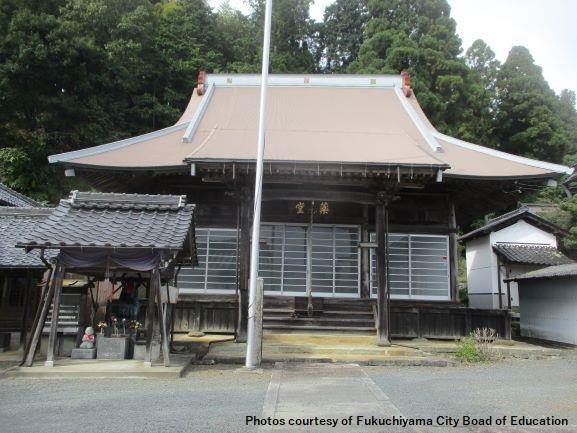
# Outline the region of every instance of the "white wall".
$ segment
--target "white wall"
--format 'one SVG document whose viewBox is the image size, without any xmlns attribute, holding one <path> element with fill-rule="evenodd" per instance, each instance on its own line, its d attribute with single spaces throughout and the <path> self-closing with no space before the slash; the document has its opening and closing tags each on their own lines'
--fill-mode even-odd
<svg viewBox="0 0 577 433">
<path fill-rule="evenodd" d="M 497 243 L 514 243 L 543 244 L 557 247 L 557 241 L 555 235 L 544 231 L 524 221 L 520 220 L 509 226 L 479 238 L 466 242 L 467 280 L 470 306 L 476 308 L 486 308 L 495 309 L 499 308 L 499 287 L 498 264 L 497 256 L 494 252 L 492 247 Z M 507 278 L 504 266 L 501 270 L 501 283 L 502 303 L 503 307 L 507 307 L 507 285 L 503 280 Z M 512 306 L 516 308 L 519 304 L 516 283 L 511 283 Z M 521 274 L 524 268 L 526 272 L 539 268 L 535 267 L 528 268 L 522 266 L 512 265 L 511 270 L 512 276 Z"/>
<path fill-rule="evenodd" d="M 565 278 L 554 278 L 534 280 L 523 280 L 519 281 L 521 335 L 524 336 L 577 345 L 577 277 L 567 277 Z"/>
<path fill-rule="evenodd" d="M 492 280 L 492 250 L 489 241 L 489 236 L 485 236 L 471 240 L 466 243 L 467 283 L 469 298 L 469 305 L 476 308 L 494 308 Z"/>
<path fill-rule="evenodd" d="M 513 224 L 498 231 L 490 233 L 491 244 L 493 245 L 499 242 L 523 243 L 544 244 L 557 247 L 557 242 L 554 234 L 544 231 L 522 220 L 520 220 Z"/>
</svg>

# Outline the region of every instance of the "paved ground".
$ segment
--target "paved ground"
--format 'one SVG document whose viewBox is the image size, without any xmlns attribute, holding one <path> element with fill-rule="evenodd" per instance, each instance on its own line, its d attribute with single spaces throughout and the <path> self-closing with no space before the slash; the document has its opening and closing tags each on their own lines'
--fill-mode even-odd
<svg viewBox="0 0 577 433">
<path fill-rule="evenodd" d="M 239 373 L 232 367 L 214 366 L 196 366 L 183 380 L 86 380 L 0 379 L 0 432 L 140 432 L 261 432 L 266 430 L 245 426 L 245 416 L 295 415 L 308 417 L 328 415 L 346 417 L 363 413 L 368 415 L 379 411 L 385 417 L 401 414 L 406 417 L 483 416 L 521 415 L 567 417 L 573 427 L 505 430 L 509 432 L 539 431 L 548 432 L 577 431 L 577 357 L 538 360 L 510 360 L 491 364 L 442 368 L 430 367 L 329 367 L 315 370 L 304 364 L 296 368 L 265 368 L 261 374 Z M 364 427 L 353 431 L 373 432 L 412 431 L 431 431 L 427 429 L 414 430 L 383 427 Z M 453 427 L 438 427 L 435 432 L 454 431 Z M 474 432 L 502 430 L 478 428 Z"/>
</svg>

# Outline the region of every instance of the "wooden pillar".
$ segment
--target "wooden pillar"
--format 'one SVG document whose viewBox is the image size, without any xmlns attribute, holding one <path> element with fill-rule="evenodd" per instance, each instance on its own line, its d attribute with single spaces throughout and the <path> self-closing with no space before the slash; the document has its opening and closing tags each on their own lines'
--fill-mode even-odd
<svg viewBox="0 0 577 433">
<path fill-rule="evenodd" d="M 378 192 L 377 198 L 375 218 L 376 236 L 377 240 L 376 257 L 377 282 L 378 286 L 377 293 L 378 297 L 377 302 L 377 344 L 380 346 L 388 346 L 391 344 L 390 339 L 390 300 L 389 289 L 388 266 L 388 217 L 389 195 L 385 192 Z"/>
<path fill-rule="evenodd" d="M 54 290 L 54 267 L 51 267 L 48 272 L 38 303 L 38 305 L 31 331 L 31 335 L 24 352 L 22 361 L 20 365 L 24 365 L 28 367 L 32 366 L 44 325 L 52 299 Z"/>
<path fill-rule="evenodd" d="M 450 231 L 449 238 L 449 259 L 450 281 L 450 298 L 454 301 L 459 301 L 458 284 L 458 277 L 459 271 L 458 267 L 459 261 L 459 256 L 457 232 L 456 214 L 455 207 L 453 200 L 451 198 L 449 205 L 449 227 Z"/>
<path fill-rule="evenodd" d="M 28 322 L 28 316 L 31 300 L 33 297 L 33 289 L 32 285 L 34 280 L 30 269 L 27 269 L 26 278 L 26 286 L 24 294 L 23 305 L 21 320 L 20 333 L 19 346 L 21 350 L 25 350 L 27 336 Z"/>
<path fill-rule="evenodd" d="M 166 367 L 170 366 L 170 359 L 168 341 L 168 336 L 166 322 L 166 315 L 162 305 L 160 273 L 157 267 L 153 274 L 153 278 L 155 279 L 157 288 L 156 292 L 157 296 L 157 304 L 158 312 L 157 310 L 158 317 L 160 324 L 160 328 L 162 341 L 163 361 Z M 167 290 L 167 302 L 169 301 L 168 296 L 168 287 Z M 166 308 L 168 308 L 170 304 L 167 303 Z"/>
<path fill-rule="evenodd" d="M 361 297 L 366 299 L 370 298 L 370 250 L 369 248 L 360 248 L 361 270 Z M 369 222 L 369 212 L 368 205 L 363 205 L 363 223 L 361 229 L 361 242 L 365 243 L 370 241 Z"/>
<path fill-rule="evenodd" d="M 53 282 L 54 290 L 52 302 L 52 307 L 50 331 L 48 340 L 47 355 L 45 363 L 45 366 L 49 367 L 53 367 L 54 363 L 55 348 L 56 344 L 58 327 L 60 302 L 65 269 L 58 259 L 56 264 L 55 275 Z M 51 302 L 47 302 L 48 306 Z M 43 322 L 39 325 L 43 326 Z"/>
<path fill-rule="evenodd" d="M 240 218 L 240 231 L 239 252 L 240 266 L 239 264 L 238 293 L 238 317 L 236 333 L 236 342 L 244 344 L 247 340 L 248 312 L 248 290 L 250 274 L 250 251 L 251 247 L 252 207 L 252 195 L 249 187 L 242 187 L 239 194 Z"/>
<path fill-rule="evenodd" d="M 157 268 L 151 271 L 146 317 L 146 349 L 144 361 L 144 367 L 151 367 L 152 363 L 152 356 L 151 352 L 154 332 L 155 310 L 155 306 L 158 289 L 156 276 Z"/>
</svg>

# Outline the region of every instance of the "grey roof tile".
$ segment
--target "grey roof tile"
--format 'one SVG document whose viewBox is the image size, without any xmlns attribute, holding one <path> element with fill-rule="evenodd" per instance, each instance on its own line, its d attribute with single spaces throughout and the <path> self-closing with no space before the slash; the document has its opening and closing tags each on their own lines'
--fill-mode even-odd
<svg viewBox="0 0 577 433">
<path fill-rule="evenodd" d="M 0 206 L 28 207 L 40 207 L 41 205 L 37 202 L 32 199 L 21 194 L 1 183 L 0 184 Z"/>
<path fill-rule="evenodd" d="M 523 274 L 510 279 L 512 281 L 516 281 L 533 279 L 548 278 L 566 277 L 577 276 L 577 263 L 573 262 L 574 263 L 552 266 L 541 269 Z"/>
<path fill-rule="evenodd" d="M 510 243 L 500 243 L 493 246 L 494 251 L 507 261 L 514 263 L 531 264 L 549 266 L 573 263 L 573 261 L 567 257 L 556 248 L 552 246 L 544 245 L 516 244 Z"/>
<path fill-rule="evenodd" d="M 461 241 L 468 241 L 498 230 L 511 225 L 520 220 L 523 220 L 548 232 L 557 234 L 559 235 L 565 233 L 565 230 L 555 224 L 523 207 L 497 217 L 488 221 L 488 223 L 482 227 L 465 234 L 458 239 Z"/>
<path fill-rule="evenodd" d="M 21 236 L 18 246 L 25 247 L 59 248 L 63 247 L 138 248 L 181 250 L 193 222 L 194 205 L 186 205 L 186 196 L 95 193 L 86 193 L 74 191 L 69 199 L 62 200 L 51 216 L 29 233 Z"/>
<path fill-rule="evenodd" d="M 41 268 L 45 267 L 44 263 L 40 260 L 38 252 L 27 252 L 21 248 L 14 247 L 21 234 L 30 232 L 50 215 L 54 209 L 38 208 L 0 207 L 0 268 Z M 53 254 L 47 254 L 48 259 Z"/>
</svg>

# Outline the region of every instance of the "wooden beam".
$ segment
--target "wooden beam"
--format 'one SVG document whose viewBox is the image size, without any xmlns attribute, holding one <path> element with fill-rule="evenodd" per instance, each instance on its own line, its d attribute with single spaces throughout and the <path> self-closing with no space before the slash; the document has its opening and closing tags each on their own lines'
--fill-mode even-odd
<svg viewBox="0 0 577 433">
<path fill-rule="evenodd" d="M 65 268 L 57 259 L 54 281 L 53 282 L 54 290 L 52 302 L 52 307 L 50 331 L 48 341 L 47 355 L 45 363 L 45 366 L 49 367 L 53 367 L 54 363 L 55 347 L 56 346 L 59 317 L 60 302 L 62 289 L 63 280 Z"/>
<path fill-rule="evenodd" d="M 388 209 L 390 197 L 386 192 L 382 191 L 377 194 L 377 200 L 375 218 L 377 245 L 376 253 L 377 281 L 378 286 L 377 293 L 377 344 L 380 346 L 390 346 L 390 304 L 388 270 Z"/>
<path fill-rule="evenodd" d="M 375 204 L 375 195 L 367 192 L 362 192 L 327 190 L 286 189 L 268 189 L 263 191 L 263 201 L 281 200 L 288 201 L 296 201 L 301 200 L 312 201 L 347 202 L 362 204 Z"/>
<path fill-rule="evenodd" d="M 248 290 L 250 274 L 250 259 L 252 212 L 252 195 L 249 187 L 244 187 L 240 189 L 238 198 L 240 209 L 240 226 L 239 257 L 240 263 L 239 267 L 238 290 L 238 317 L 236 337 L 236 342 L 243 343 L 247 341 L 248 311 Z"/>
</svg>

